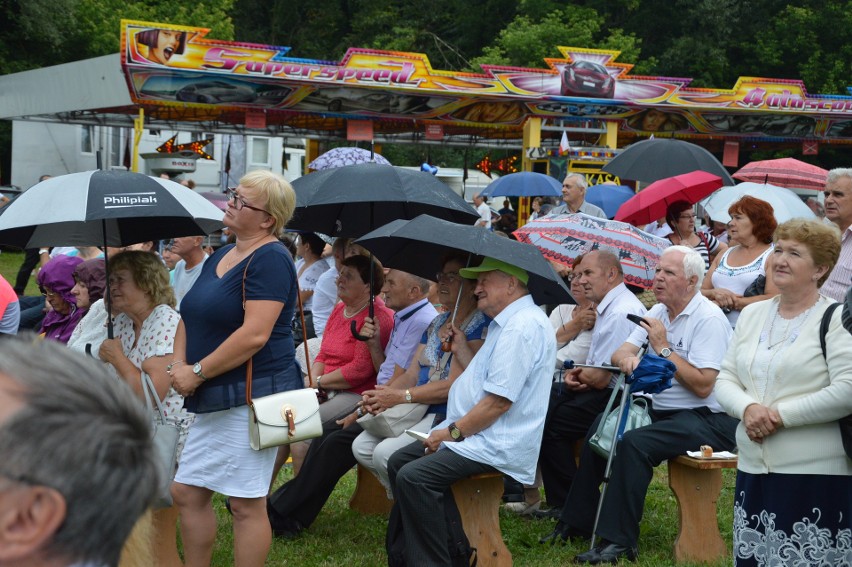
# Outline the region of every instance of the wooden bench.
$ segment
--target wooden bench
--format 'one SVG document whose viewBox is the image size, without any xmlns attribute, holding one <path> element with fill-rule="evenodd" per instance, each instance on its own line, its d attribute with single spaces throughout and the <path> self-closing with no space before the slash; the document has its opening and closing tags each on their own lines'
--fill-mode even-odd
<svg viewBox="0 0 852 567">
<path fill-rule="evenodd" d="M 463 526 L 471 547 L 476 549 L 478 565 L 485 567 L 510 567 L 512 563 L 512 555 L 503 541 L 499 520 L 499 509 L 502 501 L 503 489 L 503 474 L 498 472 L 472 476 L 455 482 L 452 486 L 454 497 L 462 519 Z"/>
<path fill-rule="evenodd" d="M 349 508 L 365 515 L 389 515 L 393 502 L 387 498 L 387 493 L 385 488 L 373 474 L 369 470 L 358 464 L 357 467 L 357 474 L 356 487 L 349 501 Z"/>
<path fill-rule="evenodd" d="M 721 469 L 736 468 L 738 459 L 697 459 L 683 455 L 668 461 L 669 485 L 677 500 L 679 512 L 679 531 L 674 546 L 674 557 L 677 562 L 714 562 L 725 557 L 728 550 L 719 530 L 717 516 L 717 501 L 720 494 L 722 483 Z"/>
<path fill-rule="evenodd" d="M 511 567 L 513 557 L 503 541 L 499 520 L 499 511 L 503 493 L 503 473 L 494 472 L 470 477 L 456 482 L 452 487 L 454 497 L 461 516 L 464 529 L 471 546 L 477 550 L 478 565 L 485 567 Z M 386 490 L 371 472 L 359 464 L 357 468 L 357 484 L 349 502 L 349 508 L 365 515 L 388 515 L 394 502 L 387 499 Z"/>
</svg>

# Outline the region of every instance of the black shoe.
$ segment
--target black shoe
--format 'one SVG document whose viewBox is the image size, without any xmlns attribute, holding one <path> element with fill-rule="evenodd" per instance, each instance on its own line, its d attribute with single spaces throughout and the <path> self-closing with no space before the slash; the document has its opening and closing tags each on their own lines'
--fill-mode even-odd
<svg viewBox="0 0 852 567">
<path fill-rule="evenodd" d="M 273 535 L 278 538 L 285 539 L 294 539 L 298 537 L 305 528 L 299 521 L 289 518 L 285 518 L 276 513 L 267 500 L 267 511 Z"/>
<path fill-rule="evenodd" d="M 233 516 L 233 513 L 231 507 L 230 498 L 226 497 L 224 501 L 225 507 L 229 515 Z"/>
<path fill-rule="evenodd" d="M 531 514 L 533 518 L 540 519 L 554 519 L 558 520 L 561 515 L 561 508 L 552 507 L 547 509 L 542 510 L 542 509 L 537 510 Z"/>
<path fill-rule="evenodd" d="M 553 531 L 539 539 L 539 544 L 545 544 L 549 543 L 552 545 L 559 543 L 564 543 L 572 539 L 590 539 L 590 534 L 583 532 L 583 531 L 559 521 Z"/>
<path fill-rule="evenodd" d="M 591 550 L 578 555 L 574 559 L 574 563 L 597 564 L 601 564 L 605 563 L 612 564 L 616 564 L 622 558 L 635 562 L 638 557 L 638 550 L 635 548 L 628 547 L 617 544 L 603 541 L 601 545 L 597 546 Z"/>
</svg>

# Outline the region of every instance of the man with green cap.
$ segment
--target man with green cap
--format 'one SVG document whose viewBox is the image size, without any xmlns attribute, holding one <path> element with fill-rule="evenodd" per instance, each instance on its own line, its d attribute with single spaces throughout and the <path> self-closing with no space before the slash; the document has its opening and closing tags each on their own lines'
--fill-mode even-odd
<svg viewBox="0 0 852 567">
<path fill-rule="evenodd" d="M 460 277 L 477 280 L 474 292 L 479 310 L 493 319 L 481 348 L 473 357 L 464 340 L 450 342 L 458 360 L 469 360 L 466 370 L 456 379 L 449 392 L 446 419 L 432 428 L 427 441 L 414 443 L 396 452 L 389 461 L 389 475 L 403 527 L 408 565 L 451 565 L 447 539 L 448 529 L 444 508 L 454 506 L 451 485 L 456 481 L 475 474 L 499 471 L 527 484 L 533 483 L 543 429 L 556 349 L 554 333 L 546 315 L 533 301 L 527 288 L 529 276 L 526 270 L 487 256 L 479 266 L 459 270 Z M 452 335 L 464 337 L 459 329 L 452 325 Z"/>
</svg>

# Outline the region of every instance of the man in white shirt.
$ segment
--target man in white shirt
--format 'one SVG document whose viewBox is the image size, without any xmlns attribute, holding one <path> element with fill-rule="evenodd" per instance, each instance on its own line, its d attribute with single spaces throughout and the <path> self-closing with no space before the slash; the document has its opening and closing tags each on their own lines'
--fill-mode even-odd
<svg viewBox="0 0 852 567">
<path fill-rule="evenodd" d="M 614 380 L 612 373 L 601 369 L 575 368 L 564 373 L 564 381 L 552 385 L 539 460 L 547 502 L 552 511 L 541 514 L 555 517 L 564 504 L 576 472 L 574 442 L 584 438 L 595 419 L 606 407 Z M 613 354 L 627 339 L 636 326 L 626 318 L 628 314 L 644 316 L 647 310 L 623 283 L 623 271 L 618 258 L 612 251 L 596 250 L 584 256 L 578 270 L 572 276 L 580 279 L 586 298 L 596 304 L 596 318 L 592 331 L 591 345 L 586 359 L 573 361 L 590 365 L 609 365 Z"/>
<path fill-rule="evenodd" d="M 337 291 L 337 279 L 341 263 L 344 259 L 349 239 L 345 238 L 336 238 L 333 244 L 331 257 L 324 260 L 330 267 L 320 275 L 316 283 L 312 300 L 313 323 L 316 336 L 321 338 L 328 319 L 338 300 Z"/>
<path fill-rule="evenodd" d="M 584 175 L 577 173 L 570 173 L 564 178 L 562 189 L 562 193 L 564 204 L 552 209 L 549 214 L 551 215 L 573 213 L 581 213 L 600 218 L 608 218 L 604 211 L 599 207 L 584 200 L 588 184 Z"/>
<path fill-rule="evenodd" d="M 191 288 L 200 275 L 204 263 L 208 257 L 202 247 L 204 240 L 204 236 L 191 236 L 173 238 L 172 252 L 182 258 L 177 263 L 173 272 L 174 280 L 173 287 L 176 299 L 176 311 L 180 311 L 180 306 L 182 299 Z"/>
<path fill-rule="evenodd" d="M 622 558 L 636 560 L 640 524 L 646 493 L 652 479 L 654 467 L 665 461 L 706 444 L 717 450 L 731 450 L 736 446 L 735 433 L 738 421 L 725 413 L 714 398 L 713 389 L 732 331 L 722 310 L 698 291 L 704 276 L 705 265 L 701 255 L 691 247 L 673 246 L 664 251 L 657 268 L 653 288 L 659 303 L 649 310 L 640 327 L 635 327 L 628 339 L 612 356 L 612 363 L 629 376 L 638 364 L 640 346 L 647 342 L 649 350 L 675 364 L 676 370 L 671 388 L 653 395 L 650 405 L 652 424 L 627 432 L 617 446 L 596 532 L 601 545 L 574 558 L 577 563 L 615 563 Z M 591 449 L 587 436 L 577 473 L 551 541 L 559 538 L 590 537 L 594 524 L 606 461 Z"/>
<path fill-rule="evenodd" d="M 474 204 L 480 219 L 476 222 L 474 226 L 482 227 L 490 230 L 492 225 L 491 221 L 492 217 L 491 208 L 487 205 L 486 200 L 483 196 L 477 194 L 474 198 Z"/>
<path fill-rule="evenodd" d="M 825 191 L 825 210 L 826 218 L 833 222 L 841 229 L 841 251 L 840 256 L 829 277 L 820 289 L 820 293 L 840 302 L 844 301 L 847 291 L 852 283 L 852 168 L 837 168 L 830 171 L 827 179 Z"/>
<path fill-rule="evenodd" d="M 434 427 L 425 443 L 415 442 L 391 455 L 388 470 L 404 532 L 408 565 L 451 565 L 447 541 L 449 528 L 445 518 L 445 507 L 455 507 L 450 485 L 473 474 L 500 471 L 528 485 L 534 480 L 538 448 L 544 423 L 542 408 L 546 403 L 555 355 L 555 337 L 547 316 L 533 301 L 527 288 L 528 273 L 517 267 L 487 256 L 478 267 L 461 269 L 458 274 L 467 279 L 478 278 L 475 290 L 478 309 L 493 319 L 488 329 L 485 342 L 450 388 L 445 420 Z M 454 356 L 470 357 L 465 341 L 452 341 Z M 453 334 L 462 333 L 454 326 Z"/>
</svg>

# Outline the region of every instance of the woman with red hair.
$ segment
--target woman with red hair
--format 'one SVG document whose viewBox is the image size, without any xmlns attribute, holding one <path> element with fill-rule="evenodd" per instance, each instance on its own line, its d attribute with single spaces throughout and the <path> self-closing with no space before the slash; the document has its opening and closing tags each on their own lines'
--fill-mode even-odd
<svg viewBox="0 0 852 567">
<path fill-rule="evenodd" d="M 746 305 L 776 296 L 778 291 L 771 279 L 766 277 L 771 261 L 772 240 L 777 224 L 772 206 L 766 202 L 750 196 L 744 196 L 733 204 L 728 210 L 731 220 L 728 225 L 729 241 L 733 244 L 725 253 L 718 256 L 705 276 L 701 292 L 724 310 L 732 327 L 735 327 L 740 312 Z"/>
</svg>

